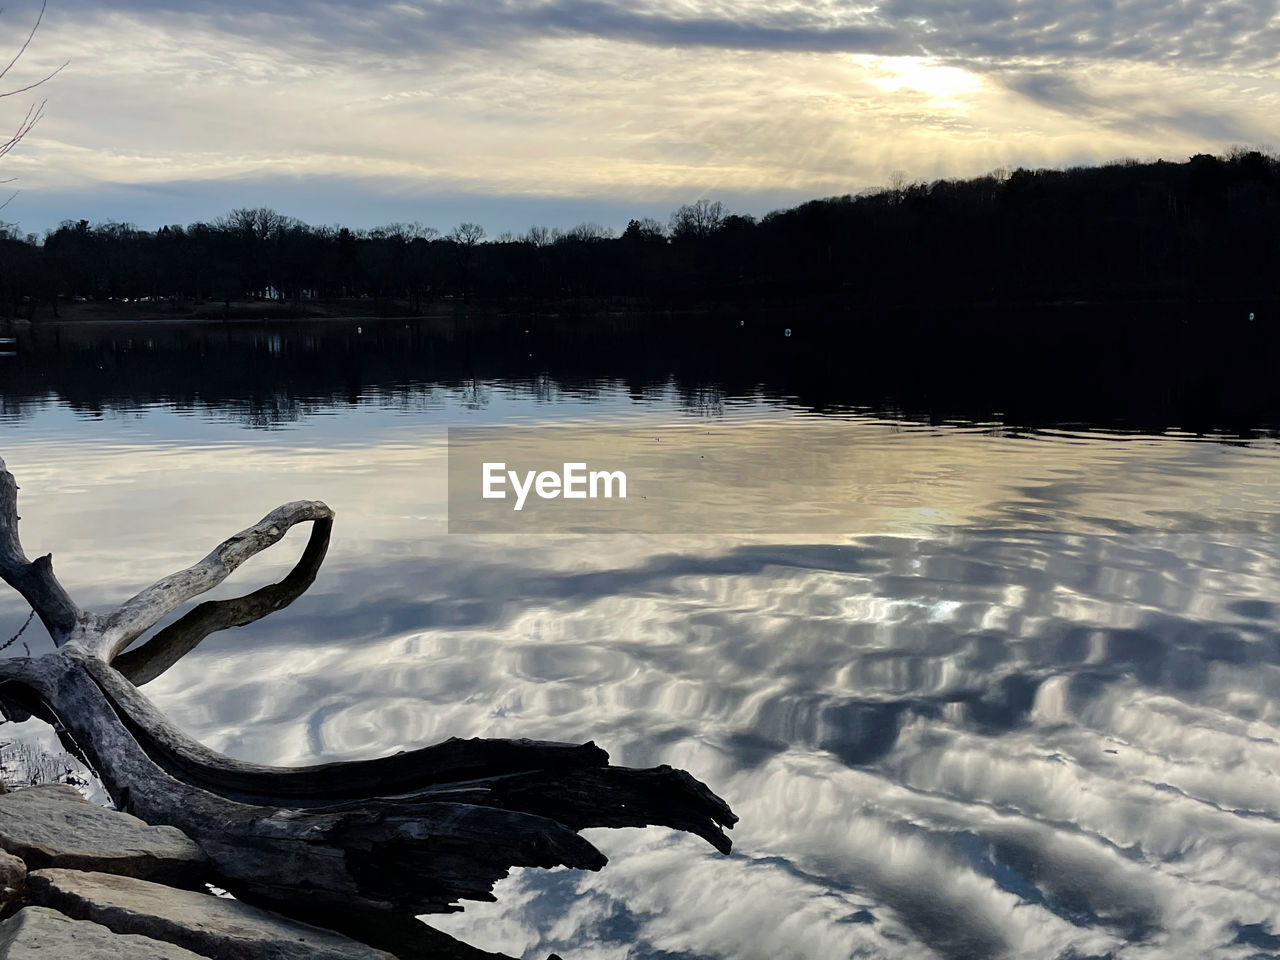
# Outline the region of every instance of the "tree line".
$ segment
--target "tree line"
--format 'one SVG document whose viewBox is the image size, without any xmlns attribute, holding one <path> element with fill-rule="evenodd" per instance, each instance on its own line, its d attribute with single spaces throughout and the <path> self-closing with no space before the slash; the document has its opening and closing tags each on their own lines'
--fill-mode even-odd
<svg viewBox="0 0 1280 960">
<path fill-rule="evenodd" d="M 889 188 L 812 201 L 759 218 L 730 212 L 721 203 L 705 199 L 678 208 L 666 223 L 635 218 L 618 234 L 591 222 L 563 231 L 540 227 L 490 238 L 478 223 L 462 223 L 445 233 L 411 222 L 366 230 L 310 225 L 268 209 L 239 209 L 211 222 L 143 230 L 128 224 L 66 221 L 40 238 L 9 227 L 0 234 L 0 310 L 48 315 L 70 300 L 162 300 L 175 302 L 271 299 L 294 304 L 314 298 L 369 297 L 416 314 L 438 298 L 465 298 L 518 306 L 590 300 L 660 309 L 715 304 L 855 304 L 964 303 L 1079 300 L 1272 298 L 1280 293 L 1280 156 L 1239 149 L 1225 156 L 1196 155 L 1183 162 L 1118 162 L 1094 167 L 1001 171 L 975 178 L 909 183 L 899 176 Z"/>
</svg>

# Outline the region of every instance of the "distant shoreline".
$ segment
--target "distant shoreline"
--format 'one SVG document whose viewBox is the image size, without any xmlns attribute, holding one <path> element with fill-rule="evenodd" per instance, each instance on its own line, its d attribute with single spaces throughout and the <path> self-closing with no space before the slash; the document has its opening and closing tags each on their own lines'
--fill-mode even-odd
<svg viewBox="0 0 1280 960">
<path fill-rule="evenodd" d="M 1143 312 L 1164 307 L 1181 312 L 1203 310 L 1216 316 L 1228 311 L 1254 315 L 1256 321 L 1273 322 L 1280 317 L 1280 297 L 1253 296 L 1200 298 L 1020 299 L 860 302 L 821 296 L 749 303 L 711 302 L 675 308 L 613 303 L 592 299 L 514 303 L 502 301 L 450 299 L 432 300 L 415 313 L 406 300 L 359 298 L 303 300 L 298 303 L 271 301 L 247 301 L 187 303 L 102 301 L 61 303 L 56 318 L 47 304 L 40 304 L 29 321 L 25 315 L 0 319 L 4 325 L 38 327 L 131 324 L 207 325 L 336 321 L 476 321 L 520 317 L 590 321 L 605 318 L 691 318 L 701 316 L 734 316 L 804 314 L 837 325 L 841 316 L 910 313 L 933 310 L 977 314 L 1029 310 L 1121 310 L 1127 307 Z"/>
<path fill-rule="evenodd" d="M 348 298 L 341 300 L 305 300 L 295 305 L 291 302 L 236 300 L 227 304 L 221 301 L 185 302 L 176 304 L 171 301 L 145 302 L 114 301 L 60 302 L 56 318 L 47 302 L 37 305 L 30 322 L 41 325 L 57 323 L 144 323 L 149 322 L 194 323 L 255 322 L 278 320 L 370 319 L 376 317 L 392 319 L 399 317 L 449 318 L 457 313 L 449 308 L 415 314 L 396 301 Z M 26 316 L 10 317 L 10 322 L 27 322 Z"/>
<path fill-rule="evenodd" d="M 6 413 L 31 416 L 52 397 L 91 417 L 111 409 L 131 411 L 159 401 L 195 408 L 228 407 L 258 424 L 284 423 L 320 407 L 376 396 L 418 405 L 440 388 L 486 403 L 484 384 L 511 383 L 553 395 L 595 391 L 600 383 L 625 384 L 635 398 L 679 392 L 692 412 L 718 408 L 734 398 L 774 397 L 811 412 L 869 410 L 888 418 L 1062 428 L 1080 425 L 1153 434 L 1173 427 L 1199 435 L 1280 436 L 1280 383 L 1273 371 L 1280 352 L 1280 308 L 1236 300 L 1190 305 L 1183 301 L 1133 303 L 825 308 L 809 305 L 750 312 L 742 308 L 678 312 L 517 312 L 509 305 L 469 304 L 453 313 L 420 318 L 355 316 L 342 309 L 321 317 L 236 317 L 226 322 L 120 309 L 107 316 L 13 325 L 3 366 Z"/>
<path fill-rule="evenodd" d="M 765 310 L 814 316 L 893 311 L 1063 309 L 1075 304 L 1141 310 L 1156 300 L 1176 305 L 1229 303 L 1256 312 L 1280 298 L 1276 253 L 1280 248 L 1280 157 L 1235 150 L 1225 158 L 1199 154 L 1184 163 L 1119 163 L 1057 171 L 1018 169 L 1005 175 L 905 184 L 878 193 L 813 200 L 757 219 L 731 214 L 720 203 L 700 200 L 675 212 L 669 226 L 633 219 L 619 237 L 594 226 L 554 235 L 544 230 L 487 240 L 477 223 L 443 236 L 402 225 L 371 230 L 311 226 L 267 208 L 240 209 L 214 222 L 140 230 L 125 224 L 68 220 L 41 239 L 0 232 L 0 302 L 11 315 L 32 320 L 204 320 L 561 314 L 567 316 L 729 314 Z"/>
</svg>

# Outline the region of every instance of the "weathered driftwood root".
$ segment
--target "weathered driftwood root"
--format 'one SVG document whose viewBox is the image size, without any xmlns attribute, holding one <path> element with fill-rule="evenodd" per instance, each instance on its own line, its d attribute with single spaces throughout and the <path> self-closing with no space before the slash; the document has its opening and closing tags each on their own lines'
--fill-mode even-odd
<svg viewBox="0 0 1280 960">
<path fill-rule="evenodd" d="M 289 575 L 280 581 L 238 598 L 201 603 L 185 615 L 156 633 L 150 640 L 139 647 L 124 651 L 111 664 L 134 685 L 141 686 L 160 675 L 212 633 L 232 627 L 245 626 L 289 605 L 312 585 L 327 552 L 333 521 L 331 515 L 313 520 L 309 541 L 302 556 Z"/>
<path fill-rule="evenodd" d="M 58 649 L 41 657 L 0 661 L 0 709 L 13 718 L 30 712 L 58 724 L 64 738 L 91 764 L 118 806 L 150 822 L 180 827 L 206 850 L 216 879 L 239 896 L 373 937 L 379 914 L 397 931 L 414 914 L 460 910 L 459 900 L 492 900 L 492 885 L 514 866 L 601 868 L 606 858 L 576 832 L 586 827 L 664 825 L 697 834 L 726 854 L 731 846 L 722 829 L 737 822 L 729 807 L 690 774 L 664 766 L 646 770 L 612 767 L 599 747 L 523 740 L 456 740 L 379 759 L 293 768 L 250 765 L 221 755 L 184 736 L 134 686 L 156 677 L 213 631 L 252 622 L 293 601 L 312 583 L 327 548 L 333 514 L 322 502 L 289 503 L 220 545 L 198 564 L 155 583 L 106 616 L 80 610 L 54 577 L 50 556 L 28 561 L 17 537 L 16 484 L 0 460 L 0 575 L 26 598 L 48 629 Z M 243 597 L 200 604 L 130 655 L 123 650 L 178 605 L 216 585 L 245 560 L 278 541 L 291 526 L 304 520 L 314 524 L 307 550 L 288 578 Z"/>
</svg>

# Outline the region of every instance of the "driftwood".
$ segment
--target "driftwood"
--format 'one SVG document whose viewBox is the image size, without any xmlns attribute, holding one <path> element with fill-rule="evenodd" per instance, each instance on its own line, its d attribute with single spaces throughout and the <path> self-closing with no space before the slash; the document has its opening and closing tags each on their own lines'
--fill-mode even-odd
<svg viewBox="0 0 1280 960">
<path fill-rule="evenodd" d="M 732 845 L 722 829 L 737 822 L 728 805 L 688 773 L 665 766 L 641 770 L 609 766 L 607 753 L 592 743 L 578 745 L 524 740 L 451 740 L 430 747 L 371 760 L 282 769 L 237 761 L 208 749 L 176 729 L 139 690 L 214 631 L 250 623 L 292 602 L 312 584 L 327 548 L 334 513 L 320 501 L 288 503 L 221 544 L 199 563 L 162 579 L 105 615 L 81 610 L 54 576 L 50 555 L 28 561 L 18 538 L 17 483 L 0 460 L 0 575 L 26 599 L 52 636 L 56 650 L 43 656 L 0 660 L 0 711 L 12 719 L 35 715 L 51 722 L 97 773 L 117 806 L 151 823 L 177 826 L 194 839 L 208 855 L 216 882 L 243 898 L 351 933 L 407 956 L 427 956 L 431 950 L 412 942 L 418 914 L 459 910 L 461 900 L 493 900 L 492 886 L 514 866 L 601 868 L 607 859 L 577 832 L 585 827 L 663 825 L 694 833 L 726 854 Z M 242 563 L 280 540 L 293 525 L 311 522 L 311 537 L 299 563 L 284 580 L 238 598 L 201 603 L 132 652 L 126 649 L 178 606 L 217 585 Z"/>
</svg>

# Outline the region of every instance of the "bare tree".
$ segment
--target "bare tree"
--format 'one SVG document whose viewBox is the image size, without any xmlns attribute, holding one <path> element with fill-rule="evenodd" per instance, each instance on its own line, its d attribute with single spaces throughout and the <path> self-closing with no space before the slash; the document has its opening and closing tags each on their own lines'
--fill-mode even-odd
<svg viewBox="0 0 1280 960">
<path fill-rule="evenodd" d="M 889 186 L 887 191 L 891 203 L 898 205 L 904 202 L 910 181 L 905 171 L 899 169 L 892 172 L 889 179 Z"/>
<path fill-rule="evenodd" d="M 709 236 L 719 230 L 728 214 L 723 204 L 719 201 L 710 201 L 704 198 L 682 206 L 672 213 L 669 224 L 670 235 L 676 239 L 701 239 Z"/>
<path fill-rule="evenodd" d="M 612 230 L 600 224 L 593 222 L 583 222 L 572 228 L 563 235 L 563 239 L 584 242 L 590 242 L 611 239 L 613 235 Z"/>
<path fill-rule="evenodd" d="M 245 235 L 251 238 L 261 240 L 271 238 L 292 227 L 300 225 L 300 221 L 269 208 L 238 208 L 215 221 L 215 225 L 234 233 Z"/>
<path fill-rule="evenodd" d="M 96 771 L 117 807 L 150 822 L 180 827 L 206 851 L 213 881 L 238 896 L 346 933 L 399 954 L 427 956 L 416 914 L 456 911 L 458 899 L 492 900 L 491 887 L 514 866 L 602 868 L 607 858 L 577 832 L 587 827 L 661 824 L 696 834 L 726 854 L 732 846 L 724 831 L 737 821 L 726 803 L 686 772 L 666 766 L 640 770 L 612 766 L 598 746 L 515 740 L 458 740 L 371 760 L 288 768 L 249 764 L 220 755 L 183 734 L 137 690 L 217 630 L 247 625 L 292 602 L 311 584 L 327 551 L 334 513 L 318 500 L 287 503 L 216 547 L 204 559 L 145 588 L 113 610 L 99 614 L 80 608 L 55 576 L 50 555 L 29 561 L 18 538 L 17 483 L 0 460 L 0 576 L 26 599 L 53 639 L 55 650 L 38 657 L 0 659 L 0 713 L 11 720 L 35 716 L 56 724 L 66 744 Z M 129 654 L 128 648 L 181 604 L 217 586 L 250 558 L 281 540 L 291 527 L 310 522 L 311 536 L 302 558 L 286 579 L 241 597 L 202 602 Z"/>
<path fill-rule="evenodd" d="M 646 217 L 644 218 L 630 220 L 622 235 L 623 240 L 661 241 L 666 239 L 664 229 L 660 223 L 652 218 Z"/>
<path fill-rule="evenodd" d="M 468 247 L 476 246 L 485 236 L 485 231 L 482 225 L 471 222 L 463 222 L 458 225 L 449 233 L 448 238 L 455 242 Z"/>
<path fill-rule="evenodd" d="M 0 158 L 10 152 L 31 131 L 44 115 L 45 99 L 30 106 L 12 134 L 0 142 Z M 28 48 L 43 20 L 46 4 L 42 3 L 41 11 L 26 38 L 11 59 L 0 71 L 0 86 L 3 86 L 9 75 Z M 9 90 L 0 90 L 0 99 L 11 97 L 28 92 L 48 81 L 67 65 L 67 61 L 38 79 Z M 0 203 L 0 207 L 7 205 L 12 196 Z M 6 183 L 12 182 L 13 177 L 0 182 Z"/>
<path fill-rule="evenodd" d="M 415 221 L 409 223 L 395 222 L 371 229 L 367 235 L 373 239 L 392 239 L 407 243 L 420 239 L 430 242 L 439 236 L 439 231 L 433 227 L 425 226 L 419 222 Z"/>
</svg>

